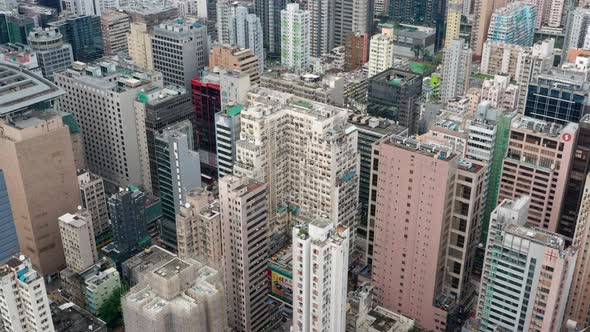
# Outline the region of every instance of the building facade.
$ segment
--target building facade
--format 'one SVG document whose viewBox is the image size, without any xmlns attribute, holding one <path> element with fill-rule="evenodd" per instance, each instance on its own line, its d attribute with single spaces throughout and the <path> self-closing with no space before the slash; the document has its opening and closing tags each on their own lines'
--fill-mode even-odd
<svg viewBox="0 0 590 332">
<path fill-rule="evenodd" d="M 229 32 L 230 36 L 230 44 L 241 48 L 250 49 L 255 54 L 258 59 L 258 67 L 260 75 L 264 72 L 265 62 L 262 25 L 260 18 L 254 14 L 250 14 L 246 7 L 238 7 L 234 16 L 230 18 Z"/>
<path fill-rule="evenodd" d="M 378 34 L 371 37 L 370 42 L 369 59 L 368 57 L 369 67 L 369 77 L 372 77 L 392 67 L 393 65 L 393 50 L 394 46 L 393 33 L 393 26 L 383 25 L 381 27 L 381 34 Z"/>
<path fill-rule="evenodd" d="M 472 51 L 468 48 L 463 39 L 446 40 L 446 46 L 444 50 L 444 55 L 442 71 L 442 83 L 440 89 L 440 96 L 443 102 L 465 94 L 469 86 L 469 82 L 471 74 L 471 65 Z"/>
<path fill-rule="evenodd" d="M 221 89 L 218 76 L 212 75 L 207 75 L 200 79 L 192 79 L 192 97 L 196 121 L 197 134 L 196 139 L 198 150 L 201 157 L 201 171 L 203 179 L 209 181 L 217 177 L 216 135 L 215 137 L 215 114 L 221 111 Z"/>
<path fill-rule="evenodd" d="M 111 196 L 108 200 L 108 204 L 113 234 L 113 242 L 122 257 L 126 259 L 149 244 L 150 239 L 147 233 L 147 227 L 145 209 L 146 197 L 142 191 L 125 189 Z"/>
<path fill-rule="evenodd" d="M 64 214 L 58 219 L 62 244 L 64 252 L 66 264 L 73 272 L 80 272 L 92 265 L 94 265 L 98 259 L 96 245 L 94 237 L 92 218 L 90 211 L 86 210 L 79 210 L 73 214 L 69 213 Z"/>
<path fill-rule="evenodd" d="M 487 37 L 488 41 L 502 42 L 512 44 L 524 46 L 532 46 L 534 42 L 535 27 L 537 16 L 537 7 L 533 5 L 529 5 L 521 2 L 515 2 L 495 10 L 491 17 Z"/>
<path fill-rule="evenodd" d="M 39 28 L 37 28 L 29 33 L 28 40 L 30 47 L 34 50 L 37 55 L 38 64 L 44 77 L 49 79 L 53 78 L 54 73 L 63 71 L 70 67 L 74 60 L 72 50 L 72 46 L 64 43 L 63 36 L 57 28 L 48 28 L 44 30 Z"/>
<path fill-rule="evenodd" d="M 259 83 L 260 78 L 259 62 L 257 56 L 249 49 L 242 49 L 223 45 L 221 46 L 216 46 L 212 47 L 209 58 L 209 68 L 213 68 L 218 67 L 222 69 L 236 69 L 249 75 L 251 84 Z"/>
<path fill-rule="evenodd" d="M 299 8 L 299 4 L 288 4 L 286 9 L 281 11 L 281 64 L 293 70 L 304 70 L 310 65 L 310 15 L 308 11 Z"/>
<path fill-rule="evenodd" d="M 128 35 L 130 31 L 130 17 L 125 13 L 113 10 L 109 10 L 100 15 L 102 35 L 104 39 L 105 55 L 115 55 L 119 52 L 128 52 Z"/>
<path fill-rule="evenodd" d="M 8 193 L 4 177 L 4 173 L 0 168 L 0 263 L 4 262 L 14 255 L 18 253 L 19 249 L 16 230 Z"/>
<path fill-rule="evenodd" d="M 100 16 L 76 16 L 66 18 L 61 21 L 52 22 L 48 25 L 58 28 L 64 37 L 64 42 L 68 43 L 72 46 L 73 56 L 75 61 L 86 62 L 90 62 L 101 58 L 104 54 L 104 42 L 101 27 Z"/>
<path fill-rule="evenodd" d="M 92 217 L 93 232 L 97 246 L 101 246 L 110 241 L 112 235 L 110 226 L 107 206 L 107 202 L 104 183 L 102 178 L 87 171 L 79 173 L 78 180 L 82 205 L 83 208 L 89 210 Z"/>
</svg>

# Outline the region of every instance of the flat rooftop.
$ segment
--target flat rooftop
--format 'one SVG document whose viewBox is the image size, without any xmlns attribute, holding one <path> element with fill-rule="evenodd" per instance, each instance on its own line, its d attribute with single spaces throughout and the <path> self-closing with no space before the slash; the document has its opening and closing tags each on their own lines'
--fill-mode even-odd
<svg viewBox="0 0 590 332">
<path fill-rule="evenodd" d="M 63 332 L 106 332 L 107 330 L 105 322 L 94 316 L 72 303 L 66 303 L 58 307 L 57 304 L 51 304 L 51 313 L 54 326 L 56 331 Z"/>
<path fill-rule="evenodd" d="M 17 111 L 26 109 L 38 103 L 49 101 L 54 99 L 66 93 L 48 80 L 14 64 L 2 62 L 0 65 L 0 116 Z"/>
<path fill-rule="evenodd" d="M 191 266 L 191 265 L 183 261 L 178 258 L 175 258 L 170 261 L 153 272 L 153 273 L 165 279 L 170 279 Z"/>
<path fill-rule="evenodd" d="M 504 230 L 506 234 L 507 233 L 512 234 L 519 237 L 525 238 L 530 240 L 555 249 L 563 250 L 565 246 L 565 239 L 561 236 L 555 233 L 549 232 L 540 228 L 523 226 L 519 225 L 511 224 L 507 224 Z"/>
<path fill-rule="evenodd" d="M 392 135 L 382 142 L 386 144 L 410 151 L 414 151 L 427 156 L 434 157 L 439 160 L 443 160 L 447 161 L 450 160 L 456 156 L 452 149 L 447 147 L 433 144 L 423 143 L 414 139 L 402 136 L 396 135 Z"/>
<path fill-rule="evenodd" d="M 352 124 L 359 129 L 364 131 L 368 131 L 379 134 L 383 135 L 392 134 L 401 135 L 408 129 L 405 127 L 397 124 L 393 121 L 387 119 L 375 117 L 364 114 L 350 114 L 348 118 L 348 122 Z"/>
</svg>

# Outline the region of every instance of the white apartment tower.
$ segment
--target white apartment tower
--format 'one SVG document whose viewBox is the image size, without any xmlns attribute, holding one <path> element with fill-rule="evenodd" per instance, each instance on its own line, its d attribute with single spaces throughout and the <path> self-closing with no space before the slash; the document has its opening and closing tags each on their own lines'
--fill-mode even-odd
<svg viewBox="0 0 590 332">
<path fill-rule="evenodd" d="M 0 267 L 0 328 L 3 324 L 4 330 L 15 332 L 55 332 L 43 277 L 34 270 L 29 259 L 23 255 L 18 258 L 11 258 L 4 266 Z"/>
<path fill-rule="evenodd" d="M 222 239 L 224 244 L 223 255 L 224 288 L 228 290 L 225 295 L 225 306 L 228 325 L 232 330 L 238 332 L 261 331 L 268 322 L 269 314 L 269 308 L 266 303 L 268 292 L 268 282 L 266 272 L 269 256 L 268 247 L 269 237 L 267 201 L 267 188 L 266 184 L 243 177 L 228 175 L 219 180 L 219 195 L 222 229 Z"/>
<path fill-rule="evenodd" d="M 329 219 L 319 218 L 305 224 L 296 226 L 292 230 L 293 277 L 293 332 L 329 331 L 346 331 L 347 281 L 349 242 L 349 232 L 347 228 L 342 226 L 335 226 Z"/>
<path fill-rule="evenodd" d="M 444 57 L 443 62 L 441 91 L 440 92 L 441 98 L 444 102 L 464 94 L 469 86 L 469 82 L 472 54 L 472 50 L 468 48 L 463 39 L 454 39 L 447 45 L 444 51 Z"/>
<path fill-rule="evenodd" d="M 78 175 L 78 183 L 79 183 L 82 207 L 88 210 L 92 217 L 93 232 L 97 243 L 100 245 L 110 237 L 110 229 L 108 211 L 104 183 L 102 178 L 87 171 Z"/>
<path fill-rule="evenodd" d="M 56 75 L 55 80 L 56 84 L 67 92 L 62 98 L 60 105 L 62 110 L 74 114 L 78 120 L 83 134 L 87 164 L 90 171 L 100 176 L 106 181 L 119 187 L 125 187 L 129 184 L 143 187 L 145 191 L 151 191 L 151 178 L 148 160 L 144 160 L 147 156 L 141 156 L 137 122 L 134 110 L 134 101 L 141 90 L 145 90 L 153 86 L 162 86 L 162 75 L 155 72 L 140 72 L 128 65 L 112 61 L 102 61 L 97 63 L 87 64 L 77 64 L 71 69 Z"/>
<path fill-rule="evenodd" d="M 262 25 L 260 19 L 254 14 L 250 14 L 248 8 L 241 6 L 236 8 L 236 14 L 230 18 L 229 31 L 230 45 L 252 50 L 259 60 L 259 70 L 261 74 L 264 72 L 264 58 L 263 35 Z"/>
<path fill-rule="evenodd" d="M 80 210 L 73 214 L 67 213 L 58 218 L 61 238 L 63 246 L 66 264 L 70 269 L 76 272 L 80 272 L 93 265 L 98 261 L 97 252 L 92 223 L 92 216 L 88 210 Z"/>
<path fill-rule="evenodd" d="M 370 43 L 369 60 L 369 78 L 390 68 L 393 66 L 393 49 L 394 45 L 393 32 L 393 26 L 387 25 L 381 25 L 381 34 L 377 34 L 371 37 Z"/>
<path fill-rule="evenodd" d="M 565 239 L 560 235 L 538 228 L 526 226 L 529 203 L 529 196 L 524 196 L 515 201 L 504 200 L 491 215 L 479 299 L 477 306 L 477 315 L 480 325 L 480 331 L 491 331 L 499 328 L 511 331 L 561 331 L 567 299 L 571 284 L 577 255 L 576 250 L 571 248 L 565 249 Z"/>
<path fill-rule="evenodd" d="M 287 8 L 281 11 L 281 64 L 293 70 L 300 70 L 305 69 L 309 66 L 310 60 L 310 16 L 309 11 L 300 9 L 296 2 L 291 4 L 287 4 Z"/>
<path fill-rule="evenodd" d="M 358 202 L 358 188 L 360 167 L 357 146 L 358 133 L 355 127 L 347 123 L 348 113 L 345 109 L 306 100 L 299 100 L 292 95 L 261 88 L 251 93 L 249 106 L 240 113 L 241 137 L 237 144 L 237 153 L 234 174 L 246 176 L 268 184 L 268 206 L 271 226 L 275 232 L 287 231 L 290 216 L 312 219 L 325 215 L 334 223 L 349 227 L 352 238 L 355 230 Z"/>
</svg>

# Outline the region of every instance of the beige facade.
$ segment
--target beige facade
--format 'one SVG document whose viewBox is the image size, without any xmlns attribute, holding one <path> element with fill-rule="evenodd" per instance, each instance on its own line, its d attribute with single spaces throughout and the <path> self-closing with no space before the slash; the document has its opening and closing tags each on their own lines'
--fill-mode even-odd
<svg viewBox="0 0 590 332">
<path fill-rule="evenodd" d="M 105 47 L 104 51 L 106 55 L 114 55 L 118 52 L 124 52 L 128 50 L 128 35 L 130 31 L 130 17 L 125 13 L 113 10 L 107 10 L 100 16 L 101 22 L 101 28 Z"/>
<path fill-rule="evenodd" d="M 75 214 L 67 213 L 59 217 L 59 222 L 60 232 L 66 263 L 69 268 L 76 272 L 80 272 L 96 263 L 98 259 L 95 239 L 93 230 L 92 217 L 88 210 L 78 210 Z"/>
<path fill-rule="evenodd" d="M 63 124 L 61 116 L 54 113 L 39 112 L 23 117 L 12 118 L 13 122 L 0 121 L 0 167 L 4 172 L 15 222 L 21 252 L 30 257 L 33 267 L 43 275 L 56 273 L 66 265 L 59 233 L 58 217 L 75 209 L 80 203 L 79 193 L 71 141 L 68 127 Z"/>
<path fill-rule="evenodd" d="M 237 69 L 249 75 L 251 84 L 257 84 L 260 80 L 259 62 L 257 58 L 250 49 L 243 49 L 227 46 L 223 46 L 215 46 L 211 48 L 209 56 L 209 65 L 210 69 L 217 67 L 224 69 Z"/>
<path fill-rule="evenodd" d="M 148 28 L 146 24 L 141 22 L 134 22 L 130 24 L 130 28 L 128 36 L 128 52 L 134 64 L 148 70 L 153 70 L 153 63 L 152 50 L 151 37 L 148 31 Z"/>
<path fill-rule="evenodd" d="M 470 44 L 475 56 L 479 58 L 482 54 L 484 42 L 486 41 L 492 13 L 498 8 L 505 6 L 508 0 L 474 0 L 474 19 L 472 27 L 471 38 Z"/>
</svg>

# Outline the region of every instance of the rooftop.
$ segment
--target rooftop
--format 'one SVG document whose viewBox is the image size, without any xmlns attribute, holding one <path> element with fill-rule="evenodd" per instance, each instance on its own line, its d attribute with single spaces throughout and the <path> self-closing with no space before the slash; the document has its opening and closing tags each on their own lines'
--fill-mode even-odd
<svg viewBox="0 0 590 332">
<path fill-rule="evenodd" d="M 397 124 L 393 121 L 384 118 L 380 118 L 371 116 L 364 114 L 360 114 L 354 113 L 349 115 L 348 122 L 355 125 L 359 130 L 369 131 L 383 135 L 392 134 L 401 135 L 408 129 L 405 127 Z"/>
<path fill-rule="evenodd" d="M 64 91 L 60 89 L 50 81 L 25 69 L 20 68 L 19 65 L 1 62 L 0 65 L 0 116 L 10 113 L 30 108 L 36 104 L 52 100 L 64 94 Z"/>
<path fill-rule="evenodd" d="M 86 210 L 80 210 L 75 213 L 76 214 L 67 213 L 58 218 L 60 219 L 59 220 L 73 227 L 78 228 L 79 228 L 86 225 L 87 221 L 81 218 L 90 218 L 90 212 Z"/>
<path fill-rule="evenodd" d="M 176 257 L 164 265 L 155 270 L 154 274 L 159 276 L 165 279 L 169 279 L 173 277 L 186 269 L 191 266 L 185 262 Z"/>
<path fill-rule="evenodd" d="M 146 273 L 154 269 L 161 264 L 172 259 L 172 258 L 176 257 L 174 254 L 168 251 L 157 246 L 153 246 L 146 249 L 142 252 L 134 256 L 123 263 L 124 266 L 130 270 L 140 273 Z"/>
<path fill-rule="evenodd" d="M 106 324 L 105 322 L 95 317 L 88 312 L 84 310 L 72 303 L 66 303 L 60 306 L 54 303 L 50 304 L 53 323 L 56 331 L 63 332 L 100 332 L 107 331 Z"/>
<path fill-rule="evenodd" d="M 540 228 L 524 226 L 513 224 L 508 224 L 504 229 L 505 232 L 523 238 L 525 238 L 538 243 L 555 249 L 562 250 L 565 248 L 565 238 L 562 236 L 548 231 Z"/>
<path fill-rule="evenodd" d="M 292 268 L 292 260 L 293 258 L 291 245 L 287 245 L 287 246 L 283 248 L 278 252 L 272 256 L 269 263 L 269 267 L 284 270 L 284 272 L 291 274 Z"/>
<path fill-rule="evenodd" d="M 450 160 L 456 156 L 451 148 L 434 144 L 422 143 L 414 139 L 396 135 L 392 135 L 382 143 L 386 144 L 391 145 L 410 151 L 414 151 L 421 154 L 432 157 L 439 160 L 443 160 L 447 161 Z"/>
<path fill-rule="evenodd" d="M 554 137 L 558 137 L 563 129 L 566 128 L 562 125 L 528 117 L 521 117 L 520 119 L 516 119 L 512 124 L 512 128 L 524 129 L 531 132 L 544 134 L 548 136 Z"/>
</svg>

